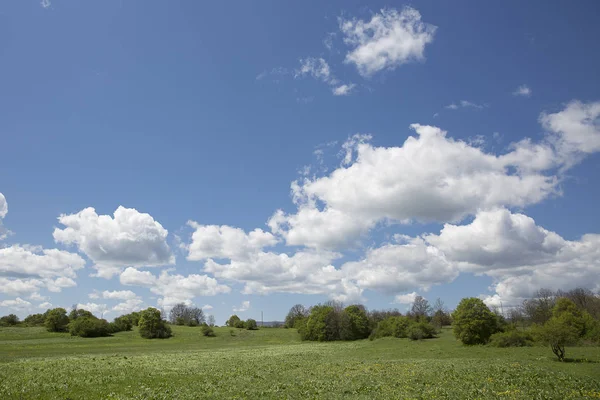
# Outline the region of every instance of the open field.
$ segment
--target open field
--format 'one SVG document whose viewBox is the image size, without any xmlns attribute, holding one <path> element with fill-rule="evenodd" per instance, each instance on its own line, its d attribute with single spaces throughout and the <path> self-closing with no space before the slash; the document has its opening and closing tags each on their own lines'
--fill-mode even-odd
<svg viewBox="0 0 600 400">
<path fill-rule="evenodd" d="M 174 327 L 174 337 L 166 340 L 144 340 L 134 332 L 121 332 L 112 337 L 87 339 L 46 332 L 41 328 L 0 328 L 0 399 L 183 399 L 206 398 L 379 398 L 383 399 L 400 398 L 420 399 L 439 398 L 557 399 L 600 398 L 600 347 L 567 348 L 567 357 L 579 361 L 562 363 L 557 362 L 549 349 L 542 347 L 501 349 L 486 347 L 464 347 L 455 341 L 448 329 L 437 339 L 418 342 L 389 338 L 372 341 L 321 343 L 300 342 L 295 330 L 265 329 L 257 331 L 235 330 L 235 336 L 230 336 L 230 328 L 216 328 L 217 338 L 202 337 L 198 328 Z"/>
</svg>

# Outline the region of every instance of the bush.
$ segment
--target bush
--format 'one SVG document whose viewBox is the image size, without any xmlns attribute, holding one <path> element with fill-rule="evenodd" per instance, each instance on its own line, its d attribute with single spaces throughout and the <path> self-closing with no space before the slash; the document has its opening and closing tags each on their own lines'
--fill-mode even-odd
<svg viewBox="0 0 600 400">
<path fill-rule="evenodd" d="M 162 318 L 160 311 L 151 307 L 141 312 L 139 322 L 139 328 L 140 336 L 147 339 L 156 338 L 168 338 L 172 336 L 171 328 Z"/>
<path fill-rule="evenodd" d="M 490 310 L 481 299 L 475 298 L 463 298 L 452 315 L 454 336 L 464 344 L 469 345 L 480 344 L 484 344 L 488 342 L 491 335 L 498 331 L 497 325 L 498 321 L 497 316 L 493 313 Z"/>
<path fill-rule="evenodd" d="M 48 331 L 53 332 L 66 332 L 68 328 L 69 321 L 66 310 L 63 308 L 55 308 L 47 311 L 45 320 L 44 325 Z"/>
<path fill-rule="evenodd" d="M 248 319 L 245 324 L 246 329 L 249 330 L 258 330 L 257 322 L 253 319 Z"/>
<path fill-rule="evenodd" d="M 0 326 L 14 326 L 18 324 L 19 323 L 19 319 L 17 315 L 13 314 L 9 314 L 9 315 L 1 317 L 0 320 Z"/>
<path fill-rule="evenodd" d="M 371 336 L 374 338 L 389 337 L 404 338 L 408 337 L 408 329 L 412 322 L 408 317 L 402 316 L 393 316 L 385 319 L 379 322 L 376 327 L 373 331 Z"/>
<path fill-rule="evenodd" d="M 129 331 L 133 330 L 132 329 L 132 325 L 133 325 L 129 317 L 125 316 L 121 316 L 114 319 L 113 326 L 114 332 Z"/>
<path fill-rule="evenodd" d="M 511 330 L 506 332 L 499 332 L 491 335 L 489 345 L 493 347 L 498 347 L 502 348 L 511 347 L 526 347 L 534 345 L 534 341 L 533 337 L 530 332 L 514 330 Z"/>
<path fill-rule="evenodd" d="M 363 306 L 352 305 L 345 308 L 341 316 L 340 339 L 345 340 L 357 340 L 367 338 L 370 332 L 368 316 Z"/>
<path fill-rule="evenodd" d="M 23 323 L 27 326 L 33 327 L 36 326 L 43 326 L 45 321 L 46 316 L 43 314 L 31 314 L 33 315 L 28 315 L 23 321 Z"/>
<path fill-rule="evenodd" d="M 210 337 L 214 337 L 216 336 L 212 327 L 206 324 L 204 326 L 203 324 L 201 329 L 203 336 Z"/>
<path fill-rule="evenodd" d="M 226 326 L 231 327 L 238 327 L 235 325 L 238 325 L 241 320 L 240 319 L 237 315 L 232 315 L 226 322 Z"/>
<path fill-rule="evenodd" d="M 71 336 L 90 337 L 98 337 L 109 336 L 110 332 L 109 325 L 107 321 L 103 319 L 99 319 L 93 316 L 79 316 L 74 320 L 69 323 L 69 331 Z"/>
</svg>

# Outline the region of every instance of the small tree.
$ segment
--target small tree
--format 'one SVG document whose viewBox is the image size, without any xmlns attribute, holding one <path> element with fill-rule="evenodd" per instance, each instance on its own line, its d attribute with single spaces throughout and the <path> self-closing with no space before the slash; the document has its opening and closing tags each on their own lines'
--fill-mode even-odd
<svg viewBox="0 0 600 400">
<path fill-rule="evenodd" d="M 13 314 L 9 314 L 9 315 L 1 317 L 0 320 L 0 326 L 14 326 L 18 324 L 19 323 L 19 319 L 17 315 Z"/>
<path fill-rule="evenodd" d="M 245 326 L 247 330 L 258 330 L 257 322 L 253 319 L 249 319 L 245 322 Z"/>
<path fill-rule="evenodd" d="M 491 335 L 497 331 L 497 320 L 496 315 L 492 313 L 482 300 L 477 298 L 463 298 L 452 315 L 454 335 L 458 339 L 464 344 L 470 345 L 487 343 Z"/>
<path fill-rule="evenodd" d="M 241 320 L 240 319 L 237 315 L 233 314 L 226 322 L 226 326 L 231 327 L 236 327 L 236 325 L 238 325 Z"/>
<path fill-rule="evenodd" d="M 63 308 L 56 308 L 48 311 L 46 317 L 44 324 L 47 330 L 51 332 L 63 332 L 67 331 L 67 327 L 69 323 L 69 319 L 67 315 L 67 311 Z"/>
<path fill-rule="evenodd" d="M 157 309 L 151 307 L 141 312 L 138 326 L 141 337 L 150 339 L 151 338 L 168 338 L 172 336 L 171 329 L 166 322 L 162 319 L 161 312 Z"/>
<path fill-rule="evenodd" d="M 559 361 L 564 361 L 565 351 L 565 346 L 573 345 L 577 344 L 579 337 L 576 327 L 569 325 L 568 319 L 563 317 L 553 317 L 545 323 L 545 324 L 534 329 L 534 333 L 538 341 L 544 344 L 549 345 L 552 351 L 557 357 Z"/>
</svg>

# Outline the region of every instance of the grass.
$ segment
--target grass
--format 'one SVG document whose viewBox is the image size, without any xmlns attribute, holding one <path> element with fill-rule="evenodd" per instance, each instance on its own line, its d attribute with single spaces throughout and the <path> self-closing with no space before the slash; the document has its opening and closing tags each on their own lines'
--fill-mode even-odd
<svg viewBox="0 0 600 400">
<path fill-rule="evenodd" d="M 467 347 L 458 344 L 447 329 L 438 338 L 419 342 L 389 338 L 372 341 L 325 343 L 302 343 L 294 330 L 266 329 L 255 331 L 235 330 L 235 336 L 230 336 L 230 328 L 216 328 L 217 338 L 202 337 L 198 328 L 174 327 L 175 337 L 165 340 L 146 340 L 139 338 L 135 332 L 123 332 L 108 338 L 72 338 L 66 334 L 51 334 L 37 328 L 0 328 L 0 399 L 186 399 L 209 398 L 279 398 L 440 399 L 559 399 L 600 398 L 600 347 L 567 348 L 567 356 L 580 362 L 562 363 L 555 361 L 551 351 L 543 347 L 501 349 L 481 346 Z"/>
</svg>

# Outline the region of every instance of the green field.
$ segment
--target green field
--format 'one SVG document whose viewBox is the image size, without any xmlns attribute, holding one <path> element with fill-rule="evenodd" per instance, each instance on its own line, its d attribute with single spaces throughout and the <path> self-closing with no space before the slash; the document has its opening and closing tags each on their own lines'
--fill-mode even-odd
<svg viewBox="0 0 600 400">
<path fill-rule="evenodd" d="M 465 347 L 456 342 L 449 330 L 444 330 L 438 339 L 415 342 L 404 339 L 387 338 L 373 341 L 322 343 L 301 342 L 295 330 L 277 329 L 262 329 L 257 331 L 235 330 L 232 337 L 229 328 L 216 328 L 216 338 L 201 337 L 199 328 L 173 327 L 175 337 L 164 340 L 144 340 L 134 332 L 123 332 L 107 338 L 80 338 L 58 333 L 48 333 L 42 328 L 0 328 L 0 399 L 186 399 L 209 398 L 309 398 L 414 399 L 449 398 L 472 399 L 488 398 L 509 399 L 559 399 L 600 398 L 600 347 L 567 348 L 567 357 L 575 361 L 562 363 L 557 362 L 549 349 L 542 347 L 500 349 L 481 346 Z"/>
</svg>

